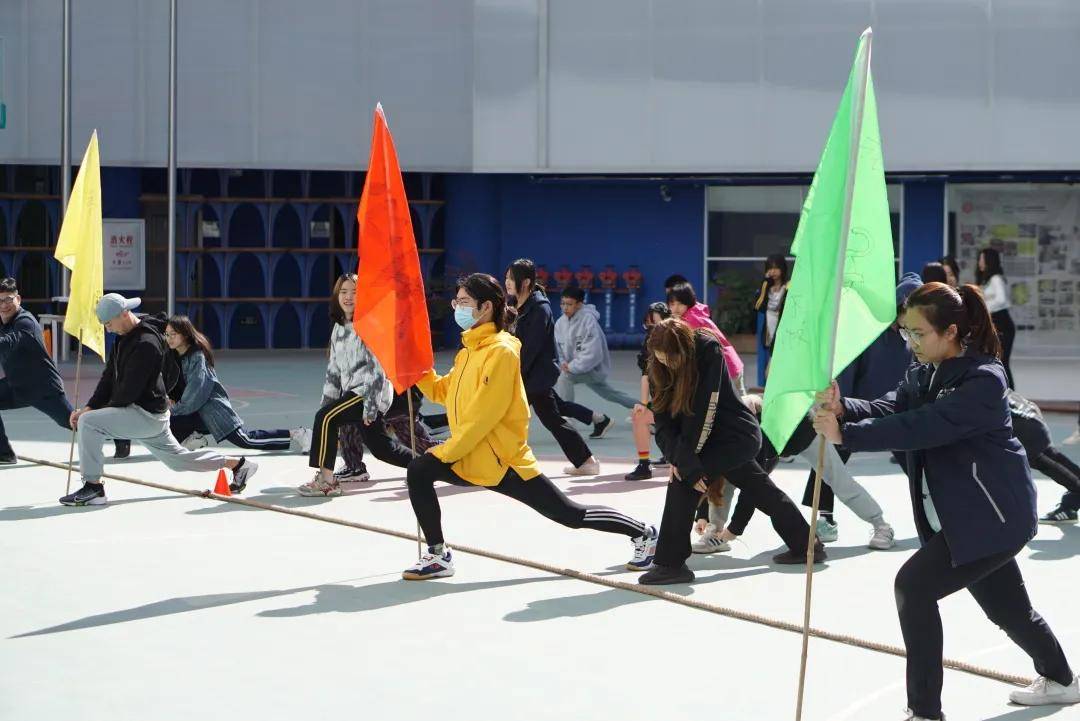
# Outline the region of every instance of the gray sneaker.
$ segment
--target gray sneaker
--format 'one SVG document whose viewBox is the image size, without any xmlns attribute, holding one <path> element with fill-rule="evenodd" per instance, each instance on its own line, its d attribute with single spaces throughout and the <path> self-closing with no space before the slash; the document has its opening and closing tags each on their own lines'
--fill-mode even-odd
<svg viewBox="0 0 1080 721">
<path fill-rule="evenodd" d="M 819 517 L 817 521 L 816 530 L 816 535 L 819 540 L 824 543 L 829 543 L 837 541 L 838 537 L 838 525 L 830 523 L 823 517 Z"/>
<path fill-rule="evenodd" d="M 872 537 L 868 544 L 869 548 L 877 550 L 886 550 L 891 548 L 895 545 L 894 530 L 888 523 L 874 528 Z"/>
<path fill-rule="evenodd" d="M 242 458 L 242 464 L 233 470 L 233 481 L 229 486 L 231 492 L 235 493 L 239 493 L 243 492 L 247 485 L 248 481 L 258 470 L 258 465 L 249 458 Z"/>
</svg>

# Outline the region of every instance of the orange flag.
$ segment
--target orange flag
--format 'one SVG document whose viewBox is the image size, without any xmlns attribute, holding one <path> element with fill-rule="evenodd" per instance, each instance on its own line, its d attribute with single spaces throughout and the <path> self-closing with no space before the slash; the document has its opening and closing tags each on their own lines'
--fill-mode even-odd
<svg viewBox="0 0 1080 721">
<path fill-rule="evenodd" d="M 353 320 L 356 333 L 377 357 L 398 394 L 403 392 L 434 366 L 434 361 L 426 297 L 405 189 L 395 150 L 381 104 L 375 109 L 369 166 L 357 213 L 359 230 L 358 247 L 359 265 L 356 301 Z"/>
</svg>

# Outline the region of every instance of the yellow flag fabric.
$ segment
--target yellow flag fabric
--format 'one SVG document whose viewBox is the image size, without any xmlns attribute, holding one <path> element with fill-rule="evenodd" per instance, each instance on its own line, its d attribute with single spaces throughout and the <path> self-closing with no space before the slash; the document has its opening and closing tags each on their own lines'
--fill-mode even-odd
<svg viewBox="0 0 1080 721">
<path fill-rule="evenodd" d="M 104 325 L 96 317 L 96 306 L 103 293 L 103 263 L 102 214 L 98 142 L 95 130 L 91 138 L 73 186 L 54 256 L 57 260 L 72 272 L 64 329 L 68 334 L 81 339 L 82 343 L 105 359 Z"/>
</svg>

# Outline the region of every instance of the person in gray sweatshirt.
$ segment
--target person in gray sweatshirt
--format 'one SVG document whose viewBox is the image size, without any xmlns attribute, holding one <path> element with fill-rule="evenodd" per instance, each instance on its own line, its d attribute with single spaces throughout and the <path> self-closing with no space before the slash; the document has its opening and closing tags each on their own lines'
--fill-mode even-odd
<svg viewBox="0 0 1080 721">
<path fill-rule="evenodd" d="M 599 313 L 593 305 L 584 303 L 585 295 L 583 289 L 570 287 L 562 291 L 560 304 L 563 314 L 555 323 L 555 341 L 560 364 L 560 374 L 555 387 L 556 392 L 563 400 L 573 402 L 576 384 L 584 384 L 602 398 L 630 409 L 640 401 L 628 394 L 613 388 L 608 381 L 611 363 L 607 341 L 599 322 Z"/>
</svg>

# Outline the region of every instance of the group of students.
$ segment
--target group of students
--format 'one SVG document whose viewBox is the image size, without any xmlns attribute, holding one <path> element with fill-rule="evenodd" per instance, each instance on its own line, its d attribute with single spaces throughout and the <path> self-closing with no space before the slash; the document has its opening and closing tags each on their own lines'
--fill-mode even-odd
<svg viewBox="0 0 1080 721">
<path fill-rule="evenodd" d="M 1014 435 L 1014 418 L 1038 418 L 1037 411 L 1009 394 L 998 332 L 980 289 L 906 277 L 897 289 L 898 321 L 886 336 L 869 349 L 868 367 L 880 369 L 882 356 L 892 354 L 901 376 L 888 392 L 861 398 L 834 383 L 785 449 L 775 449 L 762 439 L 756 400 L 745 393 L 742 363 L 684 278 L 672 277 L 665 304 L 652 304 L 646 316 L 647 338 L 641 356 L 641 397 L 619 400 L 634 409 L 635 438 L 648 439 L 650 426 L 670 471 L 659 528 L 608 507 L 578 505 L 543 474 L 528 442 L 530 407 L 556 439 L 571 462 L 567 474 L 595 474 L 600 466 L 581 435 L 566 420 L 574 403 L 564 397 L 577 382 L 603 389 L 606 352 L 596 352 L 587 308 L 577 294 L 564 295 L 566 325 L 557 333 L 546 292 L 537 285 L 532 261 L 522 259 L 509 266 L 503 282 L 480 272 L 459 279 L 452 304 L 463 344 L 445 376 L 430 370 L 415 386 L 425 397 L 446 407 L 447 440 L 409 448 L 394 428 L 415 404 L 395 395 L 378 361 L 351 327 L 357 277 L 345 274 L 335 286 L 330 352 L 322 401 L 310 434 L 310 463 L 317 475 L 300 493 L 329 496 L 341 494 L 333 469 L 342 425 L 352 424 L 372 454 L 405 469 L 410 502 L 427 542 L 427 553 L 402 573 L 408 581 L 453 576 L 454 556 L 444 537 L 435 481 L 486 488 L 519 501 L 559 524 L 626 536 L 632 544 L 627 569 L 642 571 L 642 585 L 691 582 L 692 529 L 700 515 L 723 542 L 740 532 L 755 509 L 765 513 L 787 548 L 772 559 L 779 564 L 802 564 L 807 556 L 810 528 L 796 504 L 768 476 L 778 456 L 805 453 L 815 432 L 846 453 L 887 449 L 901 455 L 921 544 L 896 577 L 897 605 L 907 651 L 909 721 L 941 719 L 942 637 L 938 600 L 966 587 L 988 615 L 1032 658 L 1040 678 L 1010 699 L 1027 705 L 1080 703 L 1080 685 L 1054 635 L 1031 605 L 1015 557 L 1037 529 L 1035 492 L 1023 443 Z M 100 450 L 106 438 L 137 439 L 169 467 L 185 471 L 231 468 L 239 491 L 257 468 L 252 460 L 181 447 L 174 434 L 173 406 L 199 416 L 175 427 L 207 432 L 235 443 L 305 441 L 307 431 L 244 432 L 238 420 L 209 421 L 228 399 L 215 377 L 209 344 L 180 319 L 137 318 L 132 312 L 139 302 L 109 293 L 98 305 L 98 319 L 119 336 L 91 402 L 69 416 L 78 433 L 83 488 L 60 502 L 73 505 L 104 503 Z M 844 472 L 839 451 L 826 467 L 824 481 L 873 528 L 872 547 L 892 545 L 892 531 L 870 495 Z M 184 387 L 177 402 L 168 394 L 179 382 L 166 381 L 169 352 L 176 354 Z M 0 287 L 0 307 L 6 339 L 11 307 Z M 1062 456 L 1046 447 L 1034 456 L 1060 465 Z M 811 554 L 816 563 L 828 558 L 820 537 Z M 731 486 L 741 491 L 730 522 Z M 8 372 L 9 347 L 0 339 L 0 355 Z M 596 432 L 604 419 L 589 413 Z M 851 389 L 860 381 L 856 362 Z"/>
</svg>

